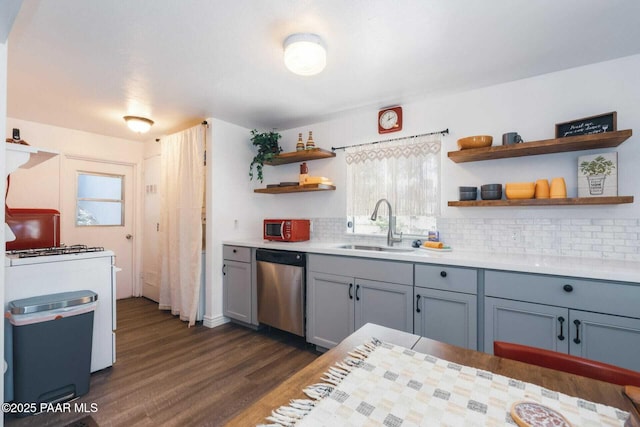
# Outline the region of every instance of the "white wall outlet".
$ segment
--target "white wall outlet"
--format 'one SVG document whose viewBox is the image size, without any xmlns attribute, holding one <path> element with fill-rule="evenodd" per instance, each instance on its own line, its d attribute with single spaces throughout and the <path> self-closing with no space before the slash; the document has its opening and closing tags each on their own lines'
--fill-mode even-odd
<svg viewBox="0 0 640 427">
<path fill-rule="evenodd" d="M 522 235 L 521 230 L 517 229 L 510 229 L 509 231 L 510 235 L 510 239 L 512 242 L 519 243 L 522 241 Z"/>
<path fill-rule="evenodd" d="M 310 220 L 310 232 L 313 232 L 313 222 L 314 221 Z"/>
</svg>

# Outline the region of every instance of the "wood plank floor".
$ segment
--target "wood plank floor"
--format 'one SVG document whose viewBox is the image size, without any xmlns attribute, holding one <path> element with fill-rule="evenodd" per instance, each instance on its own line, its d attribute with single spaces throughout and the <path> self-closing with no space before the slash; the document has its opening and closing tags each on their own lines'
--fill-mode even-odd
<svg viewBox="0 0 640 427">
<path fill-rule="evenodd" d="M 23 418 L 5 417 L 5 425 L 11 427 L 36 426 L 65 426 L 90 414 L 100 427 L 113 426 L 220 426 L 289 376 L 315 359 L 319 354 L 300 338 L 276 330 L 256 332 L 238 325 L 228 324 L 212 329 L 199 325 L 191 328 L 167 312 L 159 311 L 156 304 L 141 297 L 117 301 L 117 363 L 111 368 L 92 374 L 90 392 L 76 401 L 98 405 L 95 413 L 62 413 L 44 414 Z"/>
</svg>

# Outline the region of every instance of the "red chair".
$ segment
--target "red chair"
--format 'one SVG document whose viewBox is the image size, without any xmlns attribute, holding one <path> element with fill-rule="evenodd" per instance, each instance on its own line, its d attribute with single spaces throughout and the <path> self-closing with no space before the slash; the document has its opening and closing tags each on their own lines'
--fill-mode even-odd
<svg viewBox="0 0 640 427">
<path fill-rule="evenodd" d="M 574 374 L 619 385 L 631 385 L 640 387 L 640 372 L 633 371 L 608 364 L 571 355 L 543 349 L 506 342 L 494 341 L 494 355 L 501 357 Z"/>
</svg>

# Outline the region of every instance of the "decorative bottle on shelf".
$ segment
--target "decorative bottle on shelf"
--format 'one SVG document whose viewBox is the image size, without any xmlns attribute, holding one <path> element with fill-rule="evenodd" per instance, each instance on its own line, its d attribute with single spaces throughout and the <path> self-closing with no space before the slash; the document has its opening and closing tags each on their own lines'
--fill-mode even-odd
<svg viewBox="0 0 640 427">
<path fill-rule="evenodd" d="M 296 146 L 296 151 L 304 151 L 305 149 L 305 145 L 302 138 L 302 133 L 299 133 L 298 140 Z"/>
<path fill-rule="evenodd" d="M 312 131 L 309 131 L 309 135 L 308 139 L 306 143 L 306 148 L 307 150 L 316 149 L 315 144 L 313 140 L 312 133 Z"/>
<path fill-rule="evenodd" d="M 308 176 L 308 168 L 306 162 L 304 162 L 300 165 L 299 184 L 300 186 L 304 185 L 306 180 Z"/>
</svg>

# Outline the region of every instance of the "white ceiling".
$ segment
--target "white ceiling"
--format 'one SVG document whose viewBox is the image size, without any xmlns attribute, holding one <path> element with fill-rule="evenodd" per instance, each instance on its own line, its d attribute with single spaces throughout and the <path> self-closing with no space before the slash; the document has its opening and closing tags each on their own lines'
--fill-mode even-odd
<svg viewBox="0 0 640 427">
<path fill-rule="evenodd" d="M 25 0 L 9 37 L 8 78 L 8 116 L 129 139 L 146 140 L 177 131 L 210 116 L 249 128 L 286 129 L 325 120 L 339 112 L 365 107 L 384 107 L 434 95 L 476 88 L 610 59 L 640 53 L 640 0 L 226 0 Z M 315 32 L 323 38 L 328 48 L 328 66 L 319 76 L 307 77 L 296 76 L 285 69 L 282 59 L 282 41 L 293 32 Z M 139 137 L 125 128 L 123 115 L 142 115 L 156 121 L 150 133 Z"/>
</svg>

